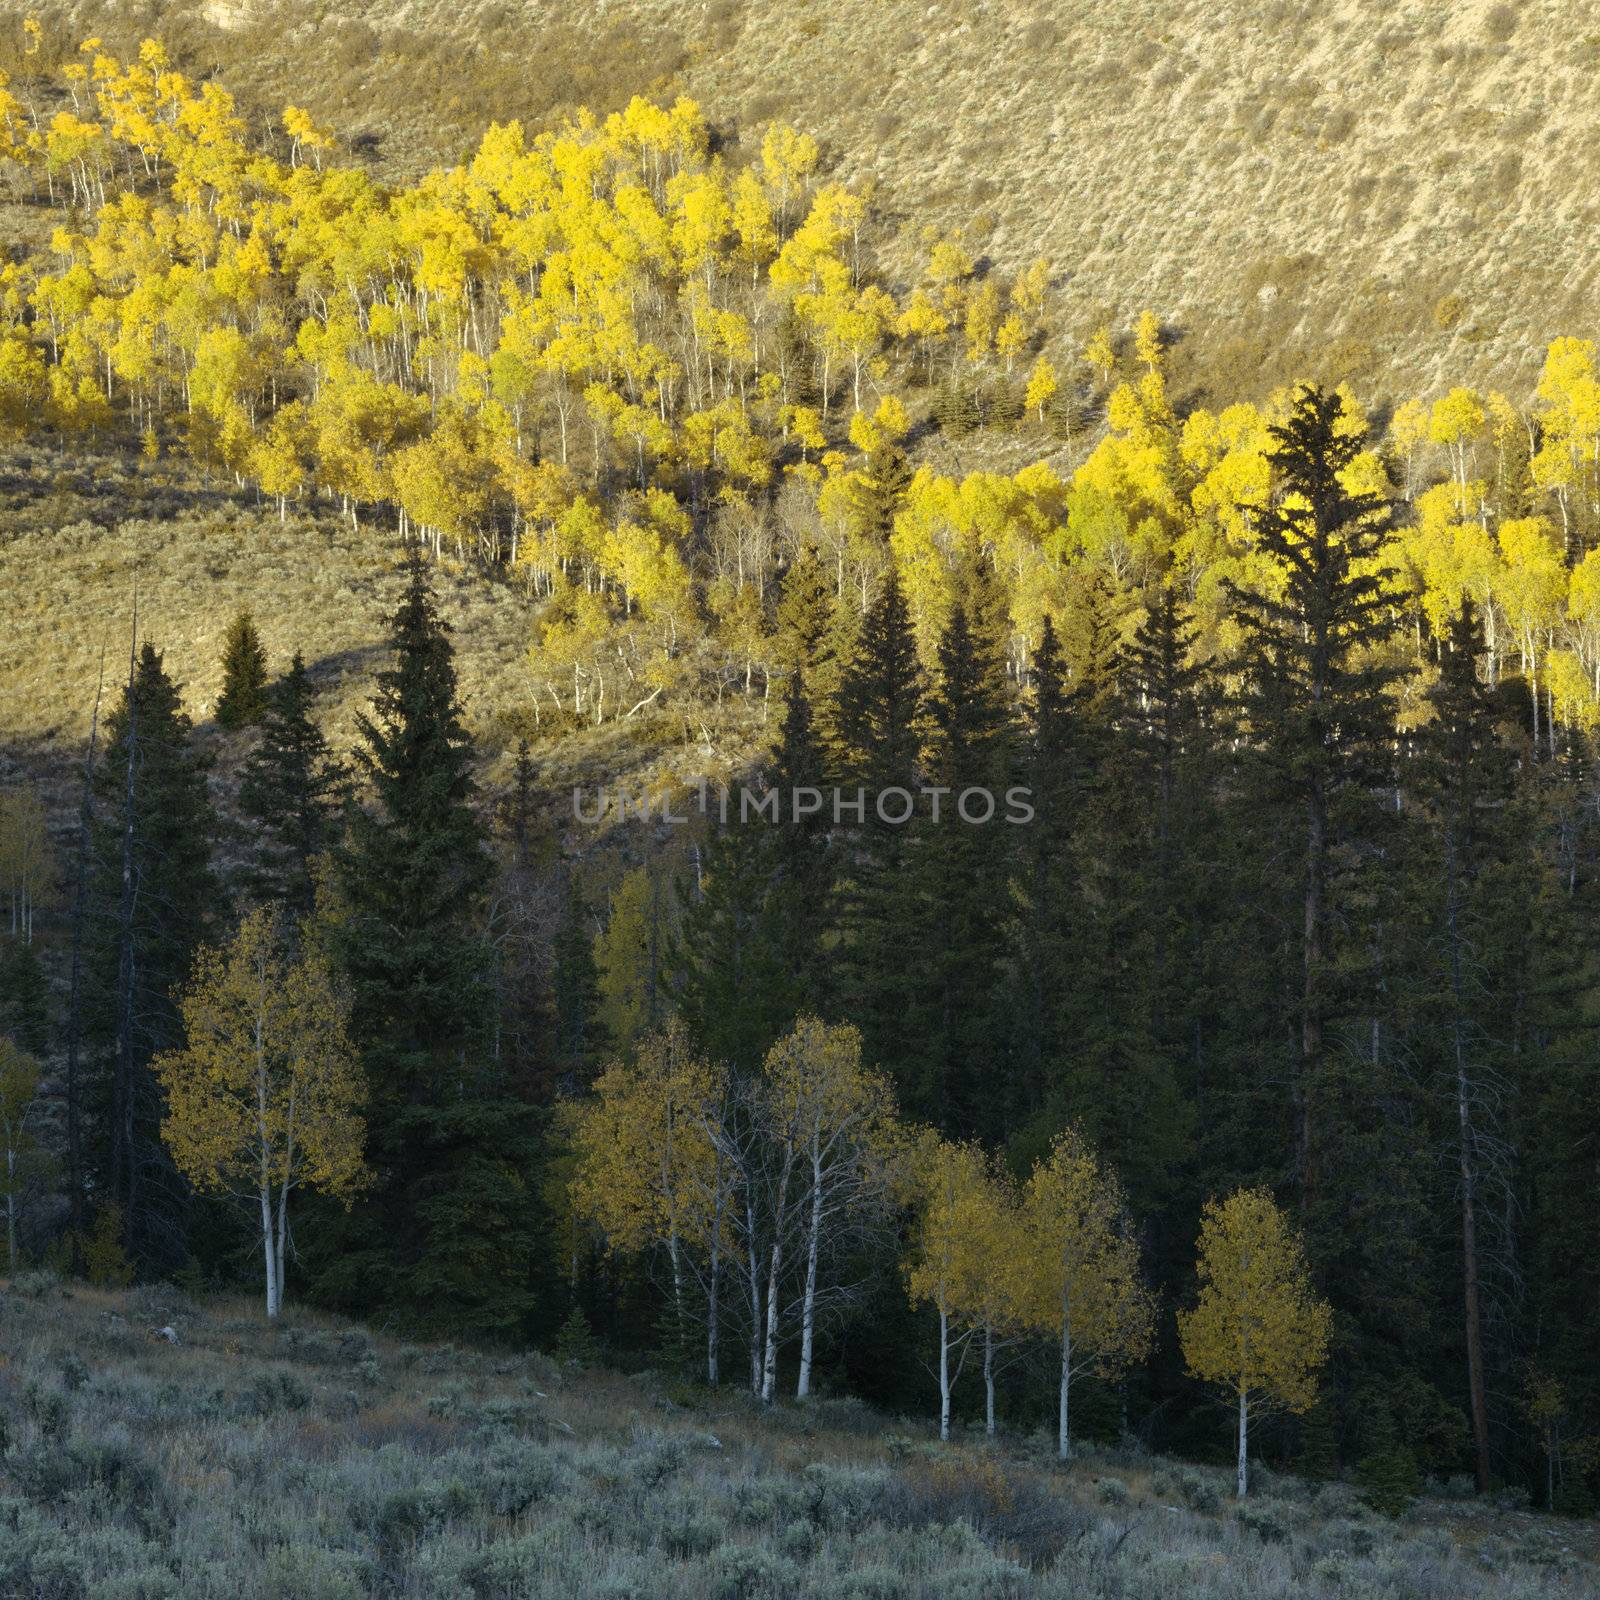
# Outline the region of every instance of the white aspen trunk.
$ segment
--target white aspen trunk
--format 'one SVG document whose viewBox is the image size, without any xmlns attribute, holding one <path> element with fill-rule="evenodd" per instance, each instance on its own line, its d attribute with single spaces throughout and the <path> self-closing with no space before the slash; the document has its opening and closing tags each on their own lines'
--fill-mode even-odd
<svg viewBox="0 0 1600 1600">
<path fill-rule="evenodd" d="M 746 1197 L 748 1273 L 750 1308 L 750 1380 L 752 1395 L 759 1396 L 761 1392 L 762 1327 L 759 1261 L 756 1245 L 755 1218 L 753 1203 Z"/>
<path fill-rule="evenodd" d="M 266 1286 L 266 1311 L 269 1319 L 276 1318 L 278 1307 L 276 1268 L 276 1257 L 274 1246 L 270 1187 L 264 1176 L 260 1189 L 260 1200 Z"/>
<path fill-rule="evenodd" d="M 668 1242 L 672 1276 L 674 1312 L 676 1327 L 676 1338 L 681 1345 L 684 1332 L 684 1315 L 681 1260 L 677 1230 L 674 1222 L 669 1231 Z"/>
<path fill-rule="evenodd" d="M 1058 1448 L 1059 1458 L 1064 1461 L 1071 1459 L 1069 1416 L 1069 1399 L 1071 1375 L 1071 1349 L 1069 1315 L 1069 1292 L 1064 1286 L 1062 1300 L 1062 1331 L 1058 1423 Z"/>
<path fill-rule="evenodd" d="M 939 1314 L 940 1326 L 940 1389 L 941 1399 L 940 1422 L 940 1441 L 948 1441 L 950 1430 L 951 1398 L 952 1390 L 949 1367 L 948 1313 L 941 1301 Z"/>
<path fill-rule="evenodd" d="M 986 1435 L 992 1439 L 996 1433 L 993 1329 L 992 1325 L 986 1324 L 984 1331 L 985 1342 L 984 1351 L 984 1377 L 986 1396 Z"/>
<path fill-rule="evenodd" d="M 781 1240 L 775 1237 L 773 1242 L 768 1279 L 764 1349 L 762 1361 L 760 1394 L 763 1401 L 769 1404 L 774 1398 L 778 1325 L 778 1296 L 782 1249 Z"/>
<path fill-rule="evenodd" d="M 815 1318 L 815 1298 L 818 1268 L 822 1204 L 821 1150 L 814 1138 L 812 1156 L 812 1201 L 809 1227 L 807 1268 L 803 1301 L 801 1356 L 796 1397 L 803 1400 L 809 1396 L 813 1356 Z"/>
<path fill-rule="evenodd" d="M 15 1167 L 15 1149 L 9 1140 L 6 1151 L 7 1167 L 6 1206 L 7 1220 L 8 1272 L 15 1275 L 17 1263 Z"/>
<path fill-rule="evenodd" d="M 710 1264 L 708 1293 L 707 1332 L 707 1381 L 709 1386 L 715 1388 L 719 1382 L 719 1360 L 718 1337 L 719 1311 L 720 1259 L 717 1249 L 713 1247 Z"/>
<path fill-rule="evenodd" d="M 782 1262 L 784 1229 L 787 1221 L 787 1189 L 792 1170 L 794 1152 L 792 1146 L 785 1153 L 774 1209 L 773 1234 L 767 1287 L 766 1326 L 760 1391 L 763 1402 L 771 1403 L 775 1389 L 779 1313 L 778 1298 Z"/>
<path fill-rule="evenodd" d="M 1242 1499 L 1246 1496 L 1248 1487 L 1248 1456 L 1247 1452 L 1248 1428 L 1248 1406 L 1246 1390 L 1241 1386 L 1238 1399 L 1238 1447 L 1237 1470 L 1237 1497 Z"/>
<path fill-rule="evenodd" d="M 286 1289 L 286 1206 L 289 1184 L 286 1177 L 279 1189 L 277 1209 L 275 1248 L 276 1271 L 275 1275 L 276 1295 L 276 1307 L 271 1314 L 275 1315 L 281 1311 Z"/>
</svg>

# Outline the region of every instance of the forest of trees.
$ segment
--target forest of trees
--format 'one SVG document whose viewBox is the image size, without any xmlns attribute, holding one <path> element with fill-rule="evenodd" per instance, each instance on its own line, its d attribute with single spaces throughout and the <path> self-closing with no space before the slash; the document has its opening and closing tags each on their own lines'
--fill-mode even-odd
<svg viewBox="0 0 1600 1600">
<path fill-rule="evenodd" d="M 0 267 L 0 426 L 186 457 L 287 515 L 343 514 L 395 528 L 407 582 L 355 750 L 330 747 L 305 662 L 271 663 L 248 616 L 230 630 L 216 720 L 242 771 L 213 772 L 157 646 L 142 633 L 97 703 L 70 812 L 19 786 L 0 808 L 0 1132 L 8 1247 L 83 1272 L 243 1283 L 462 1339 L 591 1342 L 774 1398 L 830 1385 L 897 1408 L 1101 1435 L 1206 1455 L 1250 1448 L 1312 1474 L 1349 1469 L 1392 1504 L 1429 1475 L 1526 1484 L 1553 1509 L 1589 1514 L 1600 1489 L 1595 1107 L 1600 1080 L 1600 386 L 1592 341 L 1556 338 L 1531 405 L 1462 388 L 1370 418 L 1347 388 L 1312 386 L 1215 411 L 1173 401 L 1159 319 L 1069 333 L 1053 323 L 1048 262 L 1003 280 L 955 237 L 932 237 L 919 281 L 897 288 L 877 265 L 869 200 L 821 179 L 815 141 L 775 125 L 751 165 L 726 165 L 697 107 L 646 105 L 537 136 L 495 127 L 466 166 L 386 188 L 297 111 L 256 139 L 219 85 L 188 82 L 152 43 L 126 66 L 89 43 L 60 86 L 21 79 L 0 90 L 8 181 L 60 215 L 49 252 Z M 531 741 L 741 696 L 765 711 L 748 785 L 948 796 L 1026 788 L 1032 821 L 971 823 L 956 809 L 696 820 L 676 842 L 637 828 L 623 877 L 599 896 L 565 797 L 544 790 L 536 743 L 504 795 L 483 790 L 428 563 L 471 561 L 539 599 L 527 691 Z M 980 432 L 1082 459 L 950 479 L 914 462 L 919 440 Z"/>
</svg>

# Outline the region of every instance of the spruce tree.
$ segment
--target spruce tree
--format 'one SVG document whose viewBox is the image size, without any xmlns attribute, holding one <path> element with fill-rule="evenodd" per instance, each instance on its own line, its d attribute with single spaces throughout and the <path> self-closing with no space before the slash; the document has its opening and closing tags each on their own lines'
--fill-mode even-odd
<svg viewBox="0 0 1600 1600">
<path fill-rule="evenodd" d="M 1512 786 L 1511 754 L 1498 740 L 1493 693 L 1479 681 L 1477 667 L 1485 646 L 1473 602 L 1465 599 L 1444 643 L 1439 680 L 1429 696 L 1433 718 L 1423 732 L 1415 786 L 1428 815 L 1427 877 L 1421 887 L 1431 914 L 1427 950 L 1431 981 L 1425 984 L 1429 1033 L 1445 1042 L 1439 1090 L 1450 1111 L 1444 1126 L 1456 1208 L 1467 1393 L 1478 1489 L 1486 1492 L 1492 1473 L 1484 1342 L 1486 1268 L 1496 1257 L 1486 1230 L 1508 1211 L 1506 1138 L 1498 1117 L 1514 1060 L 1503 1032 L 1503 997 L 1509 987 L 1501 925 L 1507 905 L 1505 874 L 1510 864 L 1505 819 Z"/>
<path fill-rule="evenodd" d="M 1005 797 L 1015 774 L 1011 698 L 1006 672 L 1006 618 L 994 585 L 982 568 L 971 572 L 939 644 L 937 683 L 929 698 L 928 774 L 931 792 L 943 791 L 937 821 L 929 810 L 919 824 L 916 857 L 923 932 L 915 965 L 917 989 L 908 1028 L 924 1049 L 924 1112 L 950 1133 L 1000 1139 L 1007 1130 L 1007 1107 L 994 1082 L 996 1012 L 1015 840 Z"/>
<path fill-rule="evenodd" d="M 552 1052 L 562 1091 L 569 1095 L 587 1090 L 605 1054 L 608 1042 L 599 1016 L 600 1000 L 594 952 L 594 932 L 577 883 L 576 873 L 568 867 L 560 924 L 553 940 L 554 1039 Z"/>
<path fill-rule="evenodd" d="M 1307 386 L 1296 393 L 1287 420 L 1271 428 L 1277 493 L 1258 519 L 1259 548 L 1281 566 L 1285 579 L 1281 594 L 1228 584 L 1242 632 L 1243 720 L 1264 785 L 1264 797 L 1300 833 L 1302 917 L 1299 941 L 1298 1058 L 1292 1092 L 1296 1179 L 1308 1204 L 1315 1198 L 1321 1178 L 1330 1024 L 1339 1003 L 1333 936 L 1336 851 L 1356 826 L 1362 800 L 1386 775 L 1392 723 L 1384 692 L 1394 674 L 1373 657 L 1395 630 L 1391 572 L 1380 561 L 1393 521 L 1393 508 L 1373 494 L 1348 489 L 1342 475 L 1366 446 L 1365 431 L 1351 423 L 1338 394 Z"/>
<path fill-rule="evenodd" d="M 840 816 L 853 819 L 844 839 L 838 914 L 842 935 L 836 956 L 841 1011 L 861 1028 L 867 1056 L 881 1064 L 896 1080 L 911 1114 L 924 1114 L 933 1096 L 923 1057 L 904 1026 L 911 1001 L 912 968 L 923 923 L 911 863 L 924 709 L 923 679 L 904 595 L 892 569 L 863 621 L 859 644 L 842 677 L 837 719 Z"/>
<path fill-rule="evenodd" d="M 247 610 L 238 614 L 229 628 L 222 657 L 223 687 L 215 708 L 215 720 L 223 728 L 236 729 L 260 723 L 268 709 L 268 676 L 266 654 L 251 613 Z"/>
<path fill-rule="evenodd" d="M 822 789 L 821 757 L 813 739 L 803 674 L 792 684 L 777 747 L 740 790 L 762 798 L 767 808 L 745 816 L 742 799 L 733 800 L 726 823 L 713 819 L 698 881 L 679 890 L 685 909 L 673 961 L 679 973 L 679 1007 L 698 1045 L 711 1057 L 753 1073 L 771 1046 L 804 1011 L 824 1011 L 824 938 L 831 907 L 830 807 Z"/>
<path fill-rule="evenodd" d="M 1066 725 L 1065 664 L 1053 618 L 1046 615 L 1030 669 L 1031 719 L 1020 749 L 1019 770 L 1034 816 L 1021 832 L 1016 883 L 1017 907 L 1000 1043 L 1007 1063 L 1004 1082 L 1007 1115 L 1013 1128 L 1041 1111 L 1047 1095 L 1047 1064 L 1058 1058 L 1057 986 L 1066 970 L 1061 867 L 1070 840 L 1069 737 Z"/>
<path fill-rule="evenodd" d="M 462 725 L 452 647 L 429 590 L 425 565 L 414 555 L 407 564 L 405 593 L 390 625 L 394 663 L 380 675 L 373 713 L 361 719 L 360 772 L 366 783 L 365 803 L 352 809 L 346 842 L 335 857 L 345 904 L 333 935 L 353 992 L 352 1031 L 362 1050 L 370 1088 L 369 1151 L 377 1186 L 320 1272 L 324 1290 L 347 1302 L 387 1308 L 422 1326 L 504 1336 L 517 1328 L 530 1308 L 532 1109 L 512 1096 L 493 1058 L 493 955 L 483 934 L 484 898 L 494 870 L 478 817 L 469 741 Z"/>
<path fill-rule="evenodd" d="M 96 1156 L 106 1200 L 120 1209 L 125 1251 L 141 1270 L 156 1273 L 176 1271 L 188 1253 L 185 1223 L 189 1197 L 160 1140 L 161 1097 L 149 1064 L 156 1053 L 182 1044 L 176 994 L 188 976 L 195 949 L 216 925 L 221 907 L 209 860 L 216 826 L 207 791 L 206 767 L 193 746 L 190 720 L 155 648 L 146 642 L 139 650 L 120 702 L 107 717 L 105 749 L 94 779 L 98 820 L 94 835 L 91 942 L 86 954 L 97 1004 L 91 1022 L 106 1068 Z"/>
<path fill-rule="evenodd" d="M 261 737 L 246 759 L 239 791 L 240 811 L 254 823 L 255 863 L 250 876 L 255 893 L 283 904 L 293 918 L 302 919 L 311 913 L 315 897 L 314 863 L 333 846 L 339 804 L 347 778 L 333 754 L 313 714 L 314 694 L 301 654 L 296 651 L 289 671 L 267 694 Z"/>
<path fill-rule="evenodd" d="M 885 435 L 868 452 L 865 469 L 860 476 L 856 495 L 855 518 L 857 532 L 873 549 L 887 550 L 895 519 L 903 505 L 913 475 L 904 453 L 897 443 Z"/>
<path fill-rule="evenodd" d="M 0 940 L 0 1034 L 9 1037 L 31 1056 L 40 1057 L 48 1050 L 51 1036 L 49 988 L 33 942 L 17 938 Z"/>
<path fill-rule="evenodd" d="M 557 1058 L 551 986 L 546 971 L 548 954 L 544 926 L 547 898 L 542 862 L 552 844 L 547 823 L 536 807 L 534 762 L 525 739 L 519 742 L 510 790 L 497 809 L 496 841 L 499 871 L 493 894 L 489 933 L 496 955 L 497 1014 L 496 1057 L 505 1063 L 511 1085 L 537 1105 L 547 1106 L 556 1098 L 563 1070 Z"/>
</svg>

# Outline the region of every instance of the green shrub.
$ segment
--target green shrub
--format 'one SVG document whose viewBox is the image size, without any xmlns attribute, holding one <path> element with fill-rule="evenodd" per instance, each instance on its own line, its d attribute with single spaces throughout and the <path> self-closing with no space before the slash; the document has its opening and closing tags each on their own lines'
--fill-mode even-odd
<svg viewBox="0 0 1600 1600">
<path fill-rule="evenodd" d="M 1391 1444 L 1370 1453 L 1358 1464 L 1356 1476 L 1364 1492 L 1363 1497 L 1368 1506 L 1384 1515 L 1397 1518 L 1409 1507 L 1420 1491 L 1421 1479 L 1414 1457 L 1408 1449 L 1398 1444 Z"/>
<path fill-rule="evenodd" d="M 844 1574 L 830 1590 L 844 1600 L 903 1600 L 911 1593 L 909 1580 L 892 1568 L 881 1564 L 873 1564 Z"/>
<path fill-rule="evenodd" d="M 54 1505 L 75 1494 L 98 1489 L 111 1513 L 123 1515 L 147 1530 L 159 1521 L 164 1508 L 163 1486 L 154 1464 L 124 1435 L 114 1430 L 93 1439 L 77 1438 L 40 1445 L 16 1459 L 11 1473 L 24 1494 L 39 1504 Z"/>
<path fill-rule="evenodd" d="M 1235 1515 L 1239 1525 L 1255 1535 L 1264 1544 L 1277 1544 L 1285 1542 L 1288 1536 L 1288 1528 L 1279 1508 L 1269 1504 L 1246 1502 L 1237 1507 Z"/>
<path fill-rule="evenodd" d="M 304 1411 L 311 1403 L 311 1392 L 292 1373 L 271 1368 L 257 1375 L 240 1393 L 237 1404 L 239 1413 L 245 1417 L 268 1418 L 284 1412 Z"/>
<path fill-rule="evenodd" d="M 67 1430 L 70 1410 L 67 1398 L 58 1392 L 47 1390 L 35 1382 L 30 1382 L 24 1391 L 24 1407 L 43 1440 L 55 1440 L 61 1438 Z"/>
<path fill-rule="evenodd" d="M 265 1562 L 260 1581 L 260 1600 L 361 1600 L 369 1592 L 365 1568 L 359 1558 L 349 1553 L 292 1545 L 273 1550 Z"/>
<path fill-rule="evenodd" d="M 718 1552 L 712 1564 L 711 1592 L 716 1600 L 764 1600 L 768 1597 L 788 1597 L 794 1594 L 802 1581 L 800 1569 L 784 1557 L 763 1549 L 726 1544 Z"/>
<path fill-rule="evenodd" d="M 20 1500 L 0 1497 L 0 1594 L 30 1597 L 29 1600 L 86 1600 L 87 1587 L 79 1555 L 70 1537 Z"/>
</svg>

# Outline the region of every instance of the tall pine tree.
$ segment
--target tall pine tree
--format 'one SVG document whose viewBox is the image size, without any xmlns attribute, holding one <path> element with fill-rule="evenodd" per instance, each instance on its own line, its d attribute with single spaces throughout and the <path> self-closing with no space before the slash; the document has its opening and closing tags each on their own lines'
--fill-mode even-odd
<svg viewBox="0 0 1600 1600">
<path fill-rule="evenodd" d="M 216 722 L 224 728 L 235 729 L 259 723 L 266 714 L 268 706 L 268 674 L 266 654 L 251 612 L 243 611 L 233 621 L 226 637 L 222 659 L 223 687 L 215 708 Z"/>
<path fill-rule="evenodd" d="M 252 870 L 252 886 L 259 895 L 281 902 L 296 920 L 311 914 L 315 897 L 314 863 L 331 849 L 346 775 L 332 753 L 314 715 L 314 692 L 301 655 L 296 651 L 289 671 L 267 694 L 260 741 L 246 759 L 239 791 L 240 810 L 254 823 L 255 864 Z"/>
<path fill-rule="evenodd" d="M 90 946 L 85 953 L 97 1002 L 91 1021 L 106 1068 L 95 1159 L 103 1191 L 121 1212 L 124 1249 L 143 1272 L 169 1273 L 183 1265 L 189 1252 L 185 1228 L 189 1195 L 160 1142 L 161 1095 L 149 1065 L 155 1053 L 182 1044 L 176 994 L 188 975 L 194 951 L 219 920 L 218 887 L 209 865 L 215 829 L 203 761 L 193 746 L 191 722 L 154 646 L 140 647 L 121 698 L 107 719 L 105 749 L 95 776 L 96 812 Z"/>
<path fill-rule="evenodd" d="M 380 674 L 373 713 L 361 721 L 360 771 L 368 789 L 364 803 L 351 809 L 347 841 L 335 857 L 344 904 L 334 929 L 337 951 L 353 988 L 353 1034 L 362 1049 L 369 1086 L 369 1155 L 377 1175 L 376 1192 L 336 1237 L 319 1274 L 324 1292 L 349 1303 L 385 1307 L 419 1326 L 493 1335 L 514 1333 L 531 1307 L 533 1109 L 512 1096 L 493 1055 L 493 954 L 484 935 L 485 894 L 494 871 L 475 806 L 470 743 L 462 724 L 452 646 L 429 591 L 425 565 L 414 555 L 407 564 L 405 593 L 391 624 L 392 666 Z"/>
</svg>

